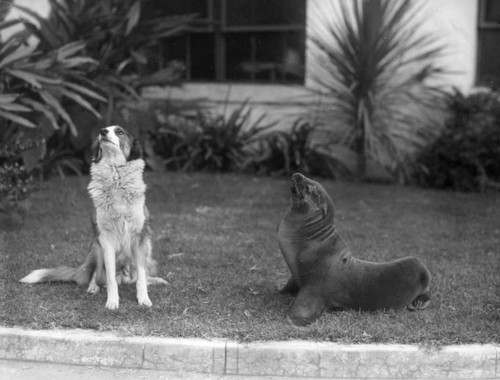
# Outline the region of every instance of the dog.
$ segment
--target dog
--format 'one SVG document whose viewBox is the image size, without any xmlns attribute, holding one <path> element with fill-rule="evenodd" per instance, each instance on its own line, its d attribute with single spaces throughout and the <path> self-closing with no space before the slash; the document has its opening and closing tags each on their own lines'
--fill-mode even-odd
<svg viewBox="0 0 500 380">
<path fill-rule="evenodd" d="M 95 207 L 92 223 L 94 234 L 88 255 L 84 263 L 77 268 L 63 267 L 35 270 L 19 281 L 26 283 L 33 283 L 57 281 L 73 281 L 80 285 L 88 285 L 87 293 L 95 294 L 100 290 L 100 285 L 105 284 L 107 289 L 106 309 L 116 310 L 119 306 L 118 285 L 122 283 L 136 283 L 137 298 L 139 305 L 151 307 L 152 303 L 148 295 L 147 288 L 148 284 L 168 284 L 163 278 L 153 277 L 156 271 L 156 262 L 152 256 L 151 228 L 149 212 L 145 204 L 145 196 L 146 186 L 143 180 L 145 163 L 140 142 L 120 126 L 110 126 L 101 129 L 93 144 L 93 155 L 90 171 L 91 179 L 87 189 Z"/>
</svg>

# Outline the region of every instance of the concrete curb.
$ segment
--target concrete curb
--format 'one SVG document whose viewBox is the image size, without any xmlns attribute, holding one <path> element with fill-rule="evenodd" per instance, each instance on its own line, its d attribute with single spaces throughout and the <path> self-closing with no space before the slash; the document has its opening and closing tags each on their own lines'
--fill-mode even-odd
<svg viewBox="0 0 500 380">
<path fill-rule="evenodd" d="M 256 376 L 283 376 L 301 378 L 372 379 L 500 379 L 500 345 L 479 345 L 447 346 L 439 350 L 424 350 L 410 345 L 347 345 L 298 341 L 239 343 L 233 341 L 196 339 L 121 337 L 113 334 L 83 330 L 28 330 L 0 327 L 0 359 L 82 365 L 203 373 L 217 375 Z"/>
</svg>

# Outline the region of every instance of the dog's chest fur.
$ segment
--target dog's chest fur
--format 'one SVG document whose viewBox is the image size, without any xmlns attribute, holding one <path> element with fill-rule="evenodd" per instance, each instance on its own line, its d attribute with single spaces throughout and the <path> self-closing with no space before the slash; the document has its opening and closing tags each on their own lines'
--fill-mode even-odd
<svg viewBox="0 0 500 380">
<path fill-rule="evenodd" d="M 96 220 L 99 232 L 113 235 L 117 243 L 129 240 L 131 234 L 140 234 L 143 228 L 145 220 L 145 215 L 144 211 L 146 186 L 143 180 L 143 173 L 145 164 L 141 159 L 130 161 L 123 165 L 116 166 L 101 162 L 91 165 L 91 180 L 88 187 L 88 191 L 96 209 Z"/>
</svg>

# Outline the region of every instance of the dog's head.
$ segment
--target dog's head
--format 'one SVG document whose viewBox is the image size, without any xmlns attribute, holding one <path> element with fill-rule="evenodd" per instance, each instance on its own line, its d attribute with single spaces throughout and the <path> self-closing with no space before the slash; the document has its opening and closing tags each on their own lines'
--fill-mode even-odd
<svg viewBox="0 0 500 380">
<path fill-rule="evenodd" d="M 141 159 L 143 156 L 142 148 L 138 140 L 123 128 L 119 126 L 111 126 L 100 129 L 98 136 L 95 140 L 93 146 L 93 162 L 97 163 L 103 160 L 113 164 L 123 164 L 132 160 Z"/>
</svg>

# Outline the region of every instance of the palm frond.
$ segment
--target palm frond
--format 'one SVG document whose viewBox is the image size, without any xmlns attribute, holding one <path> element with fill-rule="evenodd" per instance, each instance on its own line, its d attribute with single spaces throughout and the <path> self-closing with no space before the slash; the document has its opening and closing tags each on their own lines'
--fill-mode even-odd
<svg viewBox="0 0 500 380">
<path fill-rule="evenodd" d="M 438 36 L 424 33 L 425 9 L 423 3 L 415 0 L 353 0 L 349 1 L 328 2 L 330 8 L 313 16 L 318 27 L 308 38 L 311 45 L 310 59 L 312 76 L 316 88 L 314 92 L 326 97 L 321 110 L 315 109 L 315 118 L 321 122 L 323 130 L 329 130 L 332 144 L 336 146 L 340 144 L 358 155 L 357 175 L 365 177 L 366 161 L 371 158 L 393 172 L 410 163 L 416 152 L 436 137 L 440 130 L 441 117 L 428 117 L 429 113 L 441 114 L 444 108 L 443 96 L 444 90 L 435 84 L 447 76 L 448 70 L 437 63 L 448 52 Z"/>
</svg>

